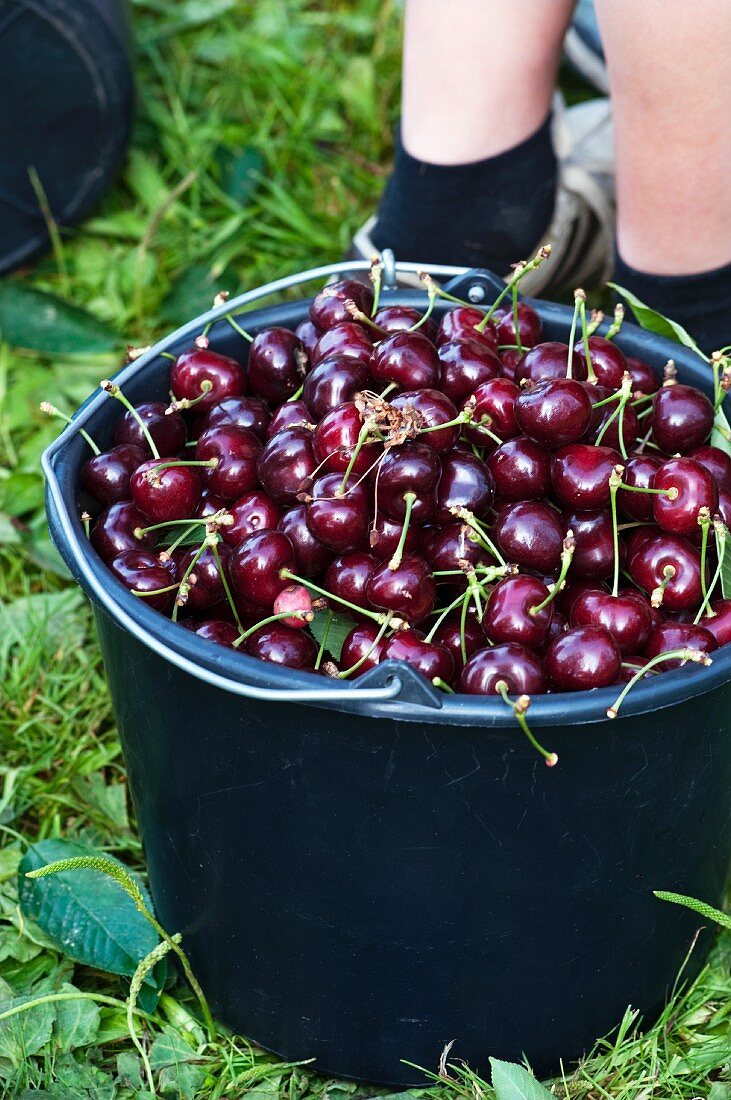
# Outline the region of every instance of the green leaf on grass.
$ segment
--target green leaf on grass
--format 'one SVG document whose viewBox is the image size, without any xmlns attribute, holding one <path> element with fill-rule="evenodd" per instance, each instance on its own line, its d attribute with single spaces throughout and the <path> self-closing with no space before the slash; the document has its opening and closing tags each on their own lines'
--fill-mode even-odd
<svg viewBox="0 0 731 1100">
<path fill-rule="evenodd" d="M 149 1057 L 151 1068 L 155 1070 L 197 1059 L 197 1052 L 183 1037 L 180 1033 L 170 1026 L 165 1026 L 153 1042 L 149 1051 Z"/>
<path fill-rule="evenodd" d="M 79 616 L 84 600 L 83 595 L 76 589 L 68 589 L 57 593 L 36 593 L 8 602 L 0 601 L 0 662 L 14 645 L 26 644 L 33 633 L 41 627 L 52 642 L 74 642 L 83 639 L 87 630 Z"/>
<path fill-rule="evenodd" d="M 60 859 L 98 855 L 93 850 L 64 840 L 50 839 L 30 845 L 19 867 L 19 900 L 22 911 L 39 925 L 68 957 L 75 961 L 109 973 L 132 976 L 140 962 L 158 943 L 158 935 L 132 900 L 113 879 L 92 870 L 78 869 L 58 873 L 42 879 L 28 879 L 25 874 Z M 153 988 L 160 988 L 164 976 L 157 968 L 144 979 Z M 152 912 L 152 903 L 144 887 L 137 882 L 145 903 Z M 126 870 L 119 860 L 105 857 Z"/>
<path fill-rule="evenodd" d="M 607 285 L 618 292 L 630 306 L 638 324 L 644 329 L 679 343 L 695 351 L 703 360 L 708 361 L 690 334 L 678 323 L 668 318 L 645 304 L 628 290 L 610 281 Z"/>
<path fill-rule="evenodd" d="M 490 1062 L 492 1073 L 492 1082 L 495 1092 L 496 1100 L 554 1100 L 552 1094 L 546 1089 L 522 1066 L 490 1058 Z"/>
<path fill-rule="evenodd" d="M 236 293 L 239 286 L 238 277 L 232 271 L 212 272 L 210 265 L 198 264 L 188 268 L 174 281 L 160 308 L 160 318 L 172 326 L 177 326 L 206 311 L 212 307 L 214 298 L 219 291 L 225 290 L 232 294 Z"/>
<path fill-rule="evenodd" d="M 120 350 L 122 341 L 118 335 L 91 314 L 56 296 L 37 290 L 17 281 L 7 280 L 0 283 L 0 333 L 4 341 L 14 347 L 32 350 L 51 355 L 70 354 L 74 355 L 103 353 Z"/>
<path fill-rule="evenodd" d="M 315 612 L 314 620 L 310 623 L 310 629 L 318 644 L 322 646 L 323 640 L 326 636 L 325 649 L 338 662 L 345 639 L 356 624 L 354 620 L 339 612 L 332 614 L 326 610 Z M 328 624 L 332 618 L 331 622 L 328 631 Z"/>
<path fill-rule="evenodd" d="M 56 1004 L 56 1020 L 54 1030 L 55 1041 L 62 1050 L 67 1051 L 93 1043 L 98 1035 L 100 1019 L 100 1009 L 96 1003 L 87 999 L 60 1001 Z M 63 983 L 60 992 L 78 992 L 71 983 Z"/>
<path fill-rule="evenodd" d="M 260 151 L 251 145 L 241 150 L 233 150 L 226 146 L 220 146 L 215 157 L 220 166 L 222 190 L 243 207 L 249 203 L 259 183 L 265 167 L 264 157 Z"/>
<path fill-rule="evenodd" d="M 0 1021 L 0 1061 L 7 1060 L 14 1067 L 26 1064 L 28 1058 L 36 1053 L 50 1041 L 56 1016 L 55 1004 L 41 1004 Z M 0 1013 L 36 1000 L 38 995 L 33 994 L 24 996 L 0 1000 Z"/>
</svg>

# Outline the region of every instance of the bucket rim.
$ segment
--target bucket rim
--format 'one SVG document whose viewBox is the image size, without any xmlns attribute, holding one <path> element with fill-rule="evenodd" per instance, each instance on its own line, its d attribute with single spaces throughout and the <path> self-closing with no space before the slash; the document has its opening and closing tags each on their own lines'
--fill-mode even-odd
<svg viewBox="0 0 731 1100">
<path fill-rule="evenodd" d="M 512 712 L 499 697 L 441 693 L 405 662 L 386 661 L 355 681 L 335 681 L 307 671 L 277 666 L 212 643 L 141 603 L 116 579 L 88 542 L 75 508 L 70 507 L 59 478 L 68 447 L 109 398 L 99 388 L 83 403 L 71 423 L 44 452 L 41 462 L 46 481 L 46 502 L 50 534 L 77 583 L 100 611 L 154 653 L 205 684 L 245 698 L 303 703 L 347 712 L 357 710 L 375 717 L 422 723 L 506 728 L 515 725 Z M 715 650 L 711 667 L 693 666 L 666 672 L 637 683 L 625 701 L 616 722 L 666 708 L 717 689 L 731 680 L 731 645 Z M 176 343 L 199 334 L 202 328 L 245 306 L 297 284 L 352 271 L 367 271 L 370 265 L 365 261 L 349 261 L 318 267 L 241 294 L 191 320 L 150 347 L 113 377 L 118 385 L 125 385 Z M 536 727 L 609 723 L 606 713 L 621 689 L 616 687 L 532 696 L 529 722 Z M 680 372 L 698 369 L 699 359 L 689 348 L 625 322 L 619 342 L 641 342 L 654 357 L 674 358 Z M 395 270 L 413 272 L 424 270 L 474 279 L 475 285 L 495 289 L 505 284 L 493 273 L 462 268 L 431 268 L 427 265 L 397 264 Z M 567 306 L 525 297 L 544 319 L 569 323 L 572 310 Z M 266 306 L 255 324 L 266 326 Z M 399 292 L 401 302 L 417 296 Z"/>
</svg>

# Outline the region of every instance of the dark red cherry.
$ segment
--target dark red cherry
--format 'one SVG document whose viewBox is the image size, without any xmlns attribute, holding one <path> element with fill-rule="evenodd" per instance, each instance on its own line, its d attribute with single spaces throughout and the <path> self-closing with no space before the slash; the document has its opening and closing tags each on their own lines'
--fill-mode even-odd
<svg viewBox="0 0 731 1100">
<path fill-rule="evenodd" d="M 503 505 L 496 515 L 492 530 L 493 537 L 507 561 L 540 573 L 552 573 L 559 568 L 563 545 L 564 531 L 560 514 L 546 503 L 535 501 L 525 501 Z"/>
<path fill-rule="evenodd" d="M 285 513 L 278 525 L 278 529 L 286 534 L 291 541 L 294 551 L 296 566 L 295 573 L 305 577 L 313 577 L 323 572 L 328 566 L 334 554 L 311 534 L 306 521 L 306 505 L 298 505 Z"/>
<path fill-rule="evenodd" d="M 445 343 L 439 346 L 438 354 L 441 372 L 441 389 L 458 407 L 483 383 L 503 375 L 502 364 L 495 350 L 488 343 L 467 339 Z"/>
<path fill-rule="evenodd" d="M 640 433 L 640 422 L 631 404 L 626 404 L 620 414 L 611 419 L 616 409 L 615 403 L 598 408 L 593 408 L 592 420 L 584 438 L 588 442 L 596 442 L 601 435 L 601 445 L 620 449 L 620 429 L 625 452 L 630 451 L 635 445 Z M 593 406 L 611 394 L 611 390 L 606 387 L 584 383 L 585 387 Z M 647 423 L 645 430 L 650 427 Z"/>
<path fill-rule="evenodd" d="M 571 565 L 571 575 L 575 578 L 598 580 L 610 577 L 614 569 L 614 545 L 611 512 L 607 509 L 591 512 L 571 511 L 564 513 L 564 528 L 573 532 L 575 547 Z M 623 561 L 624 546 L 620 543 L 620 566 Z"/>
<path fill-rule="evenodd" d="M 229 648 L 234 648 L 233 643 L 239 635 L 237 627 L 232 623 L 224 620 L 214 619 L 209 619 L 201 621 L 193 618 L 189 618 L 181 621 L 182 626 L 201 637 Z"/>
<path fill-rule="evenodd" d="M 398 546 L 403 530 L 403 523 L 391 519 L 382 513 L 378 513 L 369 533 L 369 545 L 373 554 L 381 560 L 386 560 L 392 557 Z M 423 541 L 423 528 L 412 519 L 409 524 L 404 549 L 412 553 L 418 551 Z"/>
<path fill-rule="evenodd" d="M 435 518 L 438 523 L 448 523 L 454 521 L 456 513 L 452 509 L 465 508 L 479 518 L 486 516 L 492 505 L 495 493 L 493 480 L 488 466 L 473 454 L 454 450 L 442 457 L 442 474 L 437 489 Z"/>
<path fill-rule="evenodd" d="M 701 620 L 701 625 L 713 635 L 719 647 L 731 642 L 731 599 L 718 599 L 711 603 L 710 610 Z"/>
<path fill-rule="evenodd" d="M 608 592 L 607 588 L 599 581 L 578 578 L 572 579 L 570 570 L 568 579 L 554 601 L 557 608 L 570 620 L 574 605 L 580 596 L 589 591 L 600 592 Z"/>
<path fill-rule="evenodd" d="M 400 332 L 409 331 L 413 326 L 421 321 L 423 315 L 421 311 L 413 307 L 402 305 L 394 305 L 380 308 L 374 318 L 375 323 L 386 333 L 390 335 Z M 431 317 L 417 329 L 431 341 L 435 343 L 437 332 L 437 326 Z"/>
<path fill-rule="evenodd" d="M 608 505 L 610 501 L 609 480 L 616 465 L 621 464 L 621 457 L 618 452 L 608 447 L 574 443 L 561 448 L 551 457 L 551 477 L 553 494 L 562 505 L 573 510 L 596 510 Z"/>
<path fill-rule="evenodd" d="M 689 537 L 698 533 L 698 516 L 701 508 L 706 508 L 712 516 L 715 512 L 718 502 L 718 492 L 715 481 L 710 472 L 694 460 L 686 458 L 671 458 L 662 464 L 656 472 L 654 482 L 654 489 L 675 491 L 675 495 L 653 495 L 653 518 L 660 528 L 671 533 Z"/>
<path fill-rule="evenodd" d="M 405 517 L 407 510 L 406 494 L 411 493 L 416 494 L 411 514 L 418 523 L 430 518 L 436 505 L 436 489 L 442 470 L 441 458 L 432 447 L 418 441 L 408 441 L 402 444 L 389 448 L 379 466 L 376 496 L 376 508 L 392 520 L 399 521 Z"/>
<path fill-rule="evenodd" d="M 189 466 L 163 466 L 165 460 L 151 459 L 144 462 L 130 478 L 130 490 L 133 503 L 153 524 L 193 516 L 201 497 L 202 483 L 197 469 Z"/>
<path fill-rule="evenodd" d="M 549 379 L 521 392 L 515 402 L 514 409 L 517 422 L 523 433 L 549 449 L 554 450 L 580 439 L 587 430 L 591 417 L 591 402 L 582 384 L 570 379 Z"/>
<path fill-rule="evenodd" d="M 449 310 L 443 314 L 438 327 L 436 342 L 440 347 L 448 343 L 469 340 L 482 344 L 494 351 L 497 351 L 498 341 L 496 329 L 492 321 L 488 322 L 483 332 L 477 331 L 476 326 L 484 320 L 485 313 L 480 309 L 469 307 L 457 307 Z"/>
<path fill-rule="evenodd" d="M 629 559 L 628 568 L 632 581 L 651 595 L 665 579 L 665 570 L 669 567 L 674 571 L 665 585 L 662 603 L 663 610 L 680 611 L 698 606 L 702 600 L 700 555 L 685 538 L 663 533 L 647 540 Z"/>
<path fill-rule="evenodd" d="M 226 595 L 222 576 L 212 549 L 207 547 L 199 557 L 188 577 L 190 587 L 185 606 L 194 612 L 211 608 L 225 599 Z M 177 567 L 177 576 L 181 581 L 198 552 L 198 548 L 193 547 L 187 550 L 181 557 Z M 224 572 L 228 566 L 230 548 L 224 544 L 220 544 L 216 547 Z"/>
<path fill-rule="evenodd" d="M 583 626 L 570 629 L 553 640 L 545 655 L 545 668 L 552 685 L 559 691 L 574 691 L 605 687 L 616 683 L 621 669 L 621 653 L 612 635 L 601 626 Z"/>
<path fill-rule="evenodd" d="M 319 420 L 330 410 L 344 403 L 352 401 L 356 393 L 372 388 L 372 381 L 367 361 L 339 356 L 334 356 L 323 360 L 309 373 L 305 381 L 303 392 L 303 400 L 311 415 L 310 419 Z"/>
<path fill-rule="evenodd" d="M 251 391 L 262 399 L 277 404 L 285 401 L 302 385 L 308 365 L 308 355 L 300 339 L 291 331 L 283 327 L 275 326 L 258 333 L 250 346 L 247 364 L 248 385 Z"/>
<path fill-rule="evenodd" d="M 354 322 L 341 323 L 323 333 L 310 356 L 313 367 L 326 359 L 334 356 L 357 359 L 367 364 L 373 352 L 373 344 L 370 336 L 362 326 Z"/>
<path fill-rule="evenodd" d="M 550 453 L 539 444 L 526 437 L 522 437 L 506 442 L 497 448 L 487 457 L 487 464 L 493 477 L 496 494 L 499 500 L 509 502 L 533 499 L 542 499 L 550 494 L 551 489 L 550 472 Z"/>
<path fill-rule="evenodd" d="M 387 642 L 383 648 L 381 660 L 391 660 L 404 661 L 413 666 L 430 681 L 437 677 L 449 685 L 454 675 L 454 659 L 448 648 L 435 641 L 429 642 L 425 640 L 422 632 L 412 629 L 397 631 Z"/>
<path fill-rule="evenodd" d="M 630 560 L 636 551 L 648 541 L 659 534 L 657 527 L 652 523 L 647 523 L 630 529 L 621 533 L 621 540 L 626 552 L 626 560 Z"/>
<path fill-rule="evenodd" d="M 467 617 L 463 628 L 460 617 L 448 617 L 436 630 L 433 640 L 447 648 L 452 655 L 454 661 L 455 669 L 460 670 L 466 662 L 462 650 L 462 643 L 464 640 L 464 649 L 467 660 L 480 648 L 484 647 L 485 637 L 480 625 L 475 618 Z"/>
<path fill-rule="evenodd" d="M 597 383 L 614 391 L 619 389 L 625 372 L 628 368 L 627 361 L 620 349 L 611 341 L 602 336 L 592 335 L 588 339 L 591 362 Z M 577 341 L 575 351 L 584 366 L 584 378 L 588 375 L 586 355 L 583 341 Z"/>
<path fill-rule="evenodd" d="M 345 403 L 331 410 L 325 415 L 316 427 L 313 438 L 314 455 L 319 467 L 329 472 L 344 472 L 349 469 L 353 475 L 362 475 L 371 469 L 383 451 L 383 445 L 379 442 L 358 443 L 363 424 L 363 420 L 359 411 L 354 403 Z"/>
<path fill-rule="evenodd" d="M 505 348 L 500 351 L 500 357 L 504 376 L 514 381 L 515 379 L 515 371 L 518 363 L 522 358 L 524 352 L 514 348 Z"/>
<path fill-rule="evenodd" d="M 316 469 L 316 462 L 313 451 L 312 432 L 304 428 L 290 428 L 282 431 L 268 441 L 258 459 L 257 470 L 259 479 L 266 492 L 278 502 L 284 504 L 292 504 L 296 502 L 298 493 Z"/>
<path fill-rule="evenodd" d="M 100 504 L 107 506 L 129 498 L 130 494 L 130 479 L 135 470 L 143 463 L 149 453 L 149 448 L 144 450 L 132 444 L 120 444 L 107 451 L 93 456 L 82 467 L 80 475 L 81 484 Z"/>
<path fill-rule="evenodd" d="M 170 384 L 174 397 L 179 400 L 196 400 L 195 407 L 198 413 L 206 412 L 229 396 L 237 396 L 246 393 L 246 376 L 244 368 L 236 360 L 208 349 L 194 348 L 179 356 L 172 366 L 170 376 Z M 207 387 L 201 384 L 210 383 L 210 390 L 206 391 Z"/>
<path fill-rule="evenodd" d="M 209 410 L 201 422 L 198 435 L 208 429 L 226 426 L 233 426 L 251 431 L 261 440 L 265 439 L 271 416 L 264 402 L 256 396 L 247 395 L 227 398 Z"/>
<path fill-rule="evenodd" d="M 270 530 L 252 534 L 232 551 L 229 561 L 229 574 L 236 592 L 249 603 L 264 608 L 271 608 L 277 595 L 291 582 L 280 575 L 283 570 L 295 571 L 294 549 L 289 539 L 283 532 Z"/>
<path fill-rule="evenodd" d="M 655 443 L 668 454 L 685 454 L 706 442 L 713 426 L 714 412 L 712 403 L 696 388 L 678 383 L 674 383 L 660 388 L 653 397 L 653 413 L 652 436 Z"/>
<path fill-rule="evenodd" d="M 687 454 L 687 458 L 691 459 L 698 463 L 711 473 L 719 490 L 731 492 L 731 457 L 724 451 L 714 446 L 704 445 L 694 449 Z"/>
<path fill-rule="evenodd" d="M 92 545 L 103 560 L 110 562 L 124 551 L 154 546 L 156 541 L 155 534 L 151 532 L 137 537 L 135 532 L 149 526 L 149 521 L 131 501 L 124 501 L 112 505 L 98 516 L 91 533 L 90 540 Z"/>
<path fill-rule="evenodd" d="M 627 369 L 632 377 L 633 391 L 636 394 L 652 395 L 658 389 L 659 383 L 657 378 L 652 368 L 645 362 L 635 357 L 626 357 Z"/>
<path fill-rule="evenodd" d="M 452 422 L 458 415 L 457 409 L 447 396 L 437 390 L 431 388 L 409 391 L 405 391 L 395 396 L 391 402 L 392 406 L 412 420 L 415 414 L 417 420 L 424 428 L 435 429 L 438 425 Z M 459 436 L 459 424 L 448 428 L 427 431 L 419 435 L 419 442 L 427 444 L 440 453 L 450 450 Z"/>
<path fill-rule="evenodd" d="M 515 418 L 514 405 L 520 391 L 512 381 L 505 377 L 492 379 L 479 385 L 469 400 L 472 405 L 472 419 L 463 430 L 464 436 L 479 447 L 486 447 L 493 451 L 496 441 L 491 437 L 497 435 L 500 440 L 507 440 L 520 434 Z M 487 434 L 483 429 L 488 429 L 491 434 Z"/>
<path fill-rule="evenodd" d="M 514 642 L 538 651 L 542 649 L 548 637 L 553 615 L 553 603 L 536 612 L 532 612 L 550 595 L 547 588 L 539 579 L 526 575 L 504 577 L 490 592 L 483 621 L 483 627 L 491 642 L 495 644 Z"/>
<path fill-rule="evenodd" d="M 662 460 L 654 455 L 644 454 L 631 455 L 624 465 L 625 469 L 622 478 L 623 484 L 644 488 L 653 488 L 656 470 L 662 465 Z M 653 494 L 633 492 L 620 489 L 617 495 L 617 502 L 619 510 L 623 516 L 636 521 L 651 521 L 653 517 Z"/>
<path fill-rule="evenodd" d="M 655 625 L 644 648 L 645 656 L 649 659 L 672 650 L 687 648 L 710 654 L 719 646 L 717 640 L 712 632 L 703 625 L 690 623 L 665 621 Z M 680 667 L 683 662 L 679 659 L 670 659 L 655 666 L 660 672 Z"/>
<path fill-rule="evenodd" d="M 282 517 L 282 510 L 272 498 L 262 490 L 257 489 L 245 494 L 233 504 L 229 504 L 227 508 L 234 520 L 233 525 L 220 527 L 221 533 L 225 542 L 231 546 L 237 546 L 248 536 L 256 532 L 276 528 Z"/>
<path fill-rule="evenodd" d="M 311 320 L 305 320 L 296 327 L 295 333 L 304 346 L 308 356 L 312 354 L 319 339 L 322 334 L 319 329 L 315 326 Z"/>
<path fill-rule="evenodd" d="M 448 522 L 439 526 L 428 529 L 421 553 L 433 571 L 455 570 L 461 568 L 461 562 L 467 562 L 473 565 L 480 564 L 488 565 L 495 564 L 494 559 L 469 536 L 473 533 L 467 525 L 459 522 Z M 456 578 L 437 578 L 448 582 Z"/>
<path fill-rule="evenodd" d="M 187 436 L 185 423 L 179 412 L 172 412 L 166 416 L 167 406 L 159 402 L 145 402 L 135 407 L 137 414 L 144 422 L 162 458 L 176 455 L 183 449 Z M 147 440 L 136 418 L 130 411 L 124 411 L 116 422 L 113 431 L 113 444 L 131 444 L 141 449 L 147 457 L 151 453 Z"/>
<path fill-rule="evenodd" d="M 731 493 L 721 489 L 718 493 L 718 504 L 717 511 L 723 521 L 727 527 L 731 527 Z"/>
<path fill-rule="evenodd" d="M 512 345 L 519 342 L 524 349 L 531 348 L 540 342 L 543 332 L 543 326 L 540 317 L 534 308 L 525 302 L 517 302 L 517 335 L 516 330 L 514 309 L 512 304 L 500 307 L 493 313 L 492 320 L 496 326 L 499 345 Z M 520 339 L 515 339 L 518 334 Z"/>
<path fill-rule="evenodd" d="M 652 617 L 649 602 L 640 592 L 626 591 L 614 596 L 606 592 L 589 590 L 578 596 L 573 605 L 571 616 L 571 626 L 601 626 L 611 634 L 622 654 L 628 654 L 641 651 L 650 635 L 652 628 Z"/>
<path fill-rule="evenodd" d="M 196 460 L 207 461 L 215 459 L 217 463 L 215 467 L 201 469 L 205 483 L 216 495 L 233 501 L 257 486 L 257 462 L 262 450 L 262 443 L 256 435 L 247 429 L 233 426 L 223 426 L 209 429 L 200 436 L 195 449 Z"/>
<path fill-rule="evenodd" d="M 144 596 L 140 599 L 145 605 L 165 614 L 171 611 L 175 601 L 176 591 L 159 592 L 160 589 L 169 588 L 173 582 L 170 571 L 160 561 L 157 555 L 152 551 L 143 549 L 132 549 L 124 551 L 111 561 L 110 568 L 113 574 L 129 589 L 139 593 L 157 592 L 155 596 Z"/>
<path fill-rule="evenodd" d="M 345 491 L 341 494 L 342 474 L 328 474 L 318 478 L 312 486 L 306 506 L 306 522 L 313 536 L 326 547 L 341 554 L 356 550 L 366 545 L 368 534 L 369 506 L 369 495 L 365 487 L 350 479 Z"/>
<path fill-rule="evenodd" d="M 528 381 L 535 383 L 556 379 L 563 380 L 568 378 L 569 348 L 567 344 L 552 341 L 538 344 L 528 350 L 515 366 L 514 379 L 517 384 Z M 571 361 L 572 366 L 571 379 L 582 381 L 587 378 L 586 365 L 574 351 Z"/>
<path fill-rule="evenodd" d="M 362 551 L 356 551 L 334 558 L 327 570 L 324 580 L 324 587 L 335 596 L 364 609 L 369 607 L 366 591 L 366 586 L 371 575 L 380 564 L 379 559 L 373 555 Z M 339 606 L 335 602 L 332 607 L 337 610 Z"/>
<path fill-rule="evenodd" d="M 387 562 L 382 562 L 372 574 L 367 584 L 367 596 L 372 606 L 380 610 L 391 612 L 413 625 L 417 625 L 425 620 L 434 608 L 436 597 L 436 585 L 432 574 L 424 559 L 412 554 L 404 554 L 401 563 L 396 570 L 392 570 Z"/>
<path fill-rule="evenodd" d="M 212 516 L 218 512 L 229 509 L 230 502 L 213 494 L 208 488 L 204 486 L 198 505 L 194 513 L 194 518 L 206 518 Z"/>
<path fill-rule="evenodd" d="M 310 306 L 310 318 L 317 328 L 323 332 L 343 323 L 352 322 L 353 318 L 346 305 L 346 301 L 352 301 L 359 310 L 369 316 L 373 305 L 373 293 L 371 287 L 364 283 L 349 278 L 328 285 L 315 296 Z"/>
<path fill-rule="evenodd" d="M 317 654 L 317 646 L 308 632 L 283 625 L 278 621 L 262 627 L 249 637 L 244 644 L 247 655 L 276 664 L 292 668 L 309 670 L 313 669 Z"/>
<path fill-rule="evenodd" d="M 289 428 L 301 427 L 313 429 L 312 417 L 303 400 L 288 401 L 282 404 L 273 415 L 268 426 L 266 434 L 266 440 L 270 439 L 275 435 Z"/>
<path fill-rule="evenodd" d="M 382 657 L 382 652 L 386 641 L 385 637 L 378 638 L 380 630 L 379 625 L 369 621 L 355 626 L 346 637 L 340 654 L 340 667 L 344 673 L 357 664 L 360 666 L 352 673 L 352 678 L 356 678 L 378 665 Z"/>
<path fill-rule="evenodd" d="M 438 386 L 440 376 L 439 356 L 434 346 L 427 337 L 418 332 L 412 333 L 400 333 L 384 338 L 376 347 L 371 362 L 371 374 L 380 388 L 394 382 L 401 390 L 412 390 Z"/>
<path fill-rule="evenodd" d="M 480 650 L 471 656 L 461 673 L 458 686 L 460 692 L 479 695 L 498 694 L 496 687 L 501 681 L 505 683 L 509 693 L 515 695 L 543 693 L 546 689 L 546 679 L 541 659 L 534 652 L 517 643 L 507 643 Z"/>
</svg>

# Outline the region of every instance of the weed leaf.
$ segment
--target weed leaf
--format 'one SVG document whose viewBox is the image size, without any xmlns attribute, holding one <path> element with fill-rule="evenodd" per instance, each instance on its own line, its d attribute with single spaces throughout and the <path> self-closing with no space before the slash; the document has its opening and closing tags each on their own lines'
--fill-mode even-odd
<svg viewBox="0 0 731 1100">
<path fill-rule="evenodd" d="M 552 1094 L 545 1089 L 525 1068 L 519 1065 L 490 1058 L 490 1062 L 492 1073 L 492 1082 L 495 1092 L 496 1100 L 553 1100 Z"/>
<path fill-rule="evenodd" d="M 86 999 L 59 1001 L 56 1005 L 56 1018 L 54 1030 L 55 1041 L 62 1050 L 67 1051 L 93 1043 L 98 1035 L 100 1020 L 100 1009 L 93 1001 Z M 63 983 L 60 992 L 77 992 L 76 988 L 71 983 Z"/>
<path fill-rule="evenodd" d="M 11 280 L 0 282 L 0 332 L 4 341 L 14 347 L 32 350 L 51 355 L 70 354 L 74 355 L 103 353 L 120 350 L 121 341 L 118 335 L 91 314 L 55 296 Z"/>
</svg>

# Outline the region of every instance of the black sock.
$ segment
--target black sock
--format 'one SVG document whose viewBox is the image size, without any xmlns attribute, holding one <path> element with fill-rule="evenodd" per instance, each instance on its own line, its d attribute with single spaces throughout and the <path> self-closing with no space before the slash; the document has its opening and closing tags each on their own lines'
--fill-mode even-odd
<svg viewBox="0 0 731 1100">
<path fill-rule="evenodd" d="M 698 274 L 665 276 L 641 272 L 631 267 L 617 253 L 613 281 L 635 294 L 642 302 L 683 326 L 696 341 L 707 355 L 731 343 L 731 264 Z"/>
<path fill-rule="evenodd" d="M 551 139 L 550 116 L 537 132 L 517 146 L 488 159 L 455 166 L 434 165 L 418 160 L 405 151 L 398 136 L 393 171 L 383 194 L 372 238 L 377 249 L 392 248 L 398 260 L 487 267 L 504 276 L 512 263 L 529 258 L 540 244 L 553 215 L 557 178 L 557 162 Z"/>
</svg>

